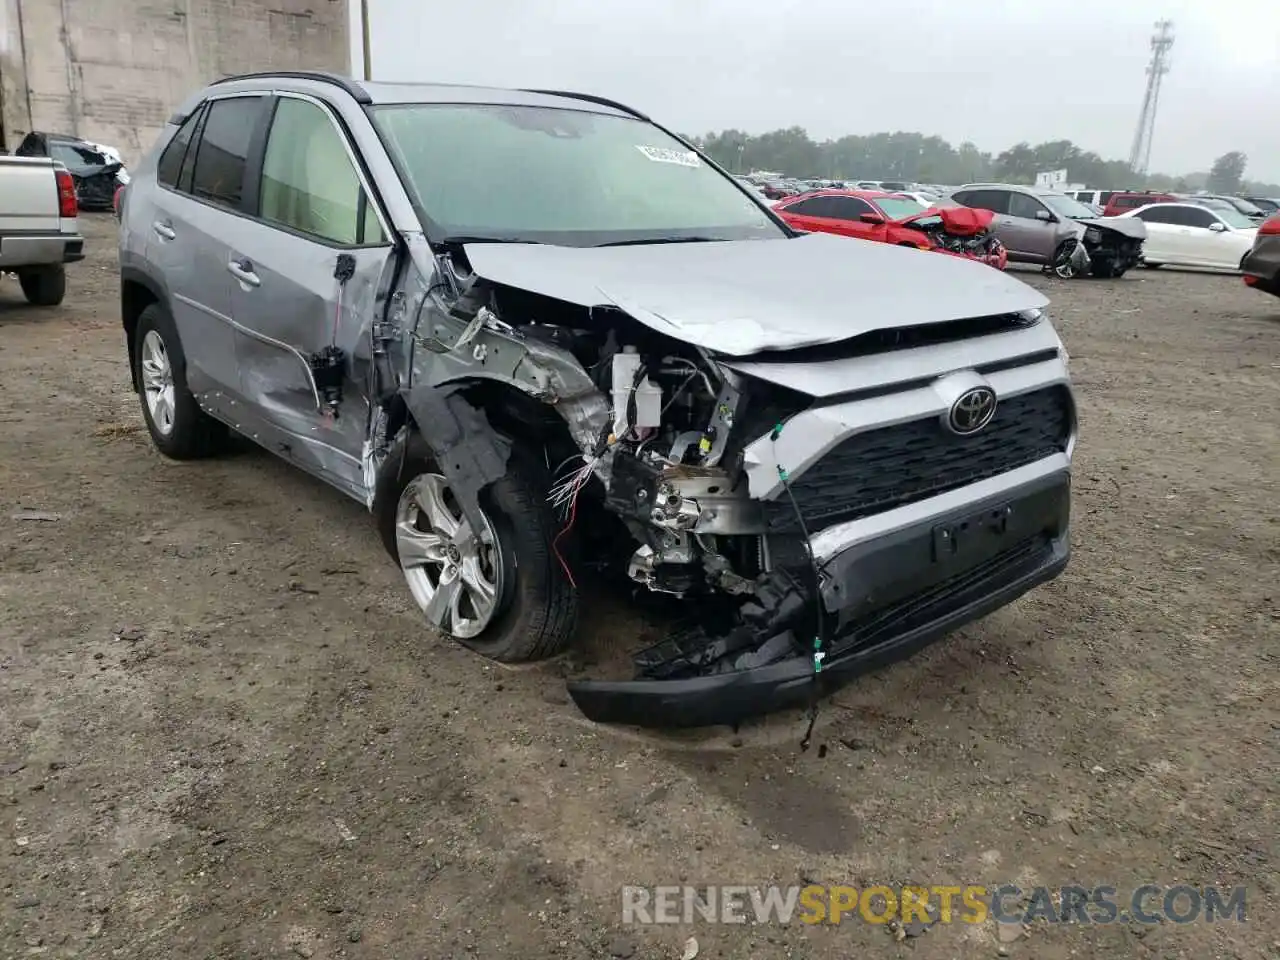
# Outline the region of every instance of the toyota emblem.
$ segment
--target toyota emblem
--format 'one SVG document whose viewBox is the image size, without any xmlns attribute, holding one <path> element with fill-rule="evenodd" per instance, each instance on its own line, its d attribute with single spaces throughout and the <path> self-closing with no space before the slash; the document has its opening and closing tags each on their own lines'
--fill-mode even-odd
<svg viewBox="0 0 1280 960">
<path fill-rule="evenodd" d="M 997 397 L 989 387 L 979 386 L 968 390 L 961 394 L 951 406 L 947 420 L 948 428 L 957 435 L 965 436 L 979 432 L 989 424 L 995 415 L 997 407 Z"/>
</svg>

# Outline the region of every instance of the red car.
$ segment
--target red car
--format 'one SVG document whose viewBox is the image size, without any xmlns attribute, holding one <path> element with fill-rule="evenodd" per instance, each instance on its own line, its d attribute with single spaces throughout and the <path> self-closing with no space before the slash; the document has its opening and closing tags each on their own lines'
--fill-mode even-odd
<svg viewBox="0 0 1280 960">
<path fill-rule="evenodd" d="M 1172 194 L 1153 192 L 1117 192 L 1112 193 L 1105 204 L 1102 216 L 1107 217 L 1114 217 L 1119 216 L 1131 210 L 1154 203 L 1171 203 L 1184 202 Z"/>
<path fill-rule="evenodd" d="M 800 230 L 830 233 L 925 250 L 931 250 L 981 261 L 1002 270 L 1007 266 L 1007 251 L 988 229 L 994 216 L 990 211 L 967 208 L 923 208 L 912 198 L 883 192 L 822 190 L 785 199 L 773 208 L 788 224 Z"/>
</svg>

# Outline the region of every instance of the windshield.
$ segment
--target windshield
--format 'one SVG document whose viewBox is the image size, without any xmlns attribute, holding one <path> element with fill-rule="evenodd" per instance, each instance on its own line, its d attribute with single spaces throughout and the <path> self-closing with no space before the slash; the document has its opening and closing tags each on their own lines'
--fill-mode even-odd
<svg viewBox="0 0 1280 960">
<path fill-rule="evenodd" d="M 569 109 L 500 105 L 450 104 L 400 104 L 372 108 L 371 113 L 398 166 L 429 237 L 466 236 L 586 246 L 648 239 L 699 238 L 727 240 L 777 238 L 787 235 L 757 202 L 674 138 L 642 120 Z"/>
<path fill-rule="evenodd" d="M 1059 194 L 1046 193 L 1037 195 L 1039 199 L 1053 211 L 1063 217 L 1071 219 L 1090 219 L 1096 216 L 1094 211 L 1079 201 L 1067 196 Z"/>
<path fill-rule="evenodd" d="M 1263 212 L 1259 206 L 1252 202 L 1243 198 L 1235 198 L 1228 201 L 1240 212 L 1248 216 L 1259 214 Z"/>
<path fill-rule="evenodd" d="M 1237 210 L 1228 203 L 1224 203 L 1221 207 L 1216 206 L 1212 208 L 1214 214 L 1220 218 L 1223 222 L 1235 229 L 1252 229 L 1256 227 L 1257 223 Z"/>
<path fill-rule="evenodd" d="M 873 201 L 885 214 L 889 219 L 898 220 L 921 212 L 928 208 L 915 200 L 908 197 L 877 197 Z"/>
</svg>

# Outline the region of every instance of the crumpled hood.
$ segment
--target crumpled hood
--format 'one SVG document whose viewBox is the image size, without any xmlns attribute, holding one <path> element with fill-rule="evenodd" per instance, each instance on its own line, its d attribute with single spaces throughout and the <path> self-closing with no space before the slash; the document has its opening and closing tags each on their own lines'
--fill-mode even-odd
<svg viewBox="0 0 1280 960">
<path fill-rule="evenodd" d="M 1138 218 L 1130 217 L 1100 217 L 1074 221 L 1085 226 L 1094 226 L 1107 229 L 1111 229 L 1124 236 L 1134 239 L 1145 240 L 1148 235 L 1144 221 Z"/>
<path fill-rule="evenodd" d="M 1046 306 L 1046 297 L 1022 281 L 975 261 L 880 243 L 812 233 L 794 239 L 678 243 L 586 248 L 531 244 L 472 243 L 463 248 L 475 274 L 488 280 L 587 307 L 616 307 L 655 330 L 697 346 L 735 356 L 837 342 L 872 331 L 1014 312 Z"/>
</svg>

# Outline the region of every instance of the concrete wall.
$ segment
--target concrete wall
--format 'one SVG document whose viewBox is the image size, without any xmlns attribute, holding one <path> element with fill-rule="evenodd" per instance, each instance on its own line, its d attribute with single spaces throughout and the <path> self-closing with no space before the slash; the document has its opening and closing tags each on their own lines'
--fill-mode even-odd
<svg viewBox="0 0 1280 960">
<path fill-rule="evenodd" d="M 351 46 L 347 0 L 0 0 L 0 92 L 5 148 L 12 151 L 29 130 L 66 133 L 118 147 L 128 164 L 148 149 L 174 107 L 195 89 L 222 76 L 272 69 L 321 69 L 348 73 Z"/>
</svg>

